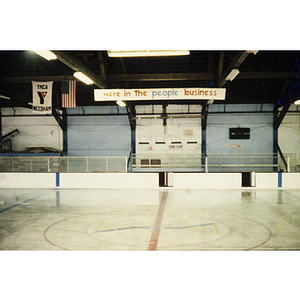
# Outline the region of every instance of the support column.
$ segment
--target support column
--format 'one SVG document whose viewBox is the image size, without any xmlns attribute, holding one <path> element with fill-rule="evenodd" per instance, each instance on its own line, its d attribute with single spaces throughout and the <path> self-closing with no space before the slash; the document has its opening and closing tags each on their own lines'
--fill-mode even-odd
<svg viewBox="0 0 300 300">
<path fill-rule="evenodd" d="M 2 136 L 2 115 L 1 106 L 0 109 L 0 139 Z"/>
<path fill-rule="evenodd" d="M 133 144 L 132 150 L 133 154 L 136 154 L 136 119 L 133 120 L 132 136 L 132 146 Z M 132 112 L 134 119 L 136 116 L 136 111 L 134 106 Z"/>
<path fill-rule="evenodd" d="M 202 135 L 201 150 L 202 155 L 201 164 L 202 166 L 206 166 L 206 159 L 205 159 L 207 154 L 206 143 L 206 129 L 207 123 L 208 109 L 208 105 L 202 105 L 202 113 L 203 117 L 201 121 L 202 127 L 202 132 L 201 137 Z"/>
<path fill-rule="evenodd" d="M 279 117 L 278 117 L 277 118 L 277 119 L 276 123 L 274 123 L 277 129 L 278 129 L 286 114 L 291 104 L 290 103 L 286 103 L 288 104 L 285 104 L 281 112 Z M 278 116 L 278 111 L 277 109 L 277 117 Z"/>
<path fill-rule="evenodd" d="M 132 168 L 132 163 L 135 163 L 134 159 L 135 160 L 134 156 L 136 152 L 136 119 L 135 121 L 136 114 L 135 107 L 132 105 L 127 105 L 126 108 L 130 125 L 131 131 L 131 150 L 129 156 L 130 156 L 128 160 L 128 167 L 127 165 L 128 172 L 131 172 Z"/>
<path fill-rule="evenodd" d="M 62 120 L 65 125 L 64 129 L 63 130 L 63 154 L 66 155 L 68 154 L 68 144 L 67 127 L 67 111 L 65 107 L 63 110 L 63 113 Z"/>
<path fill-rule="evenodd" d="M 277 127 L 278 121 L 278 108 L 275 104 L 274 108 L 273 117 L 273 152 L 274 156 L 273 160 L 273 164 L 278 166 L 278 150 L 279 152 L 278 145 L 278 125 Z M 278 167 L 274 167 L 273 170 L 273 171 L 278 172 Z"/>
<path fill-rule="evenodd" d="M 276 150 L 277 152 L 275 153 L 279 153 L 284 164 L 287 172 L 288 172 L 288 165 L 279 146 L 278 141 L 278 129 L 280 126 L 291 104 L 292 103 L 289 103 L 285 104 L 279 116 L 278 115 L 278 110 L 277 108 L 276 115 L 276 121 L 274 118 L 274 131 L 276 131 L 275 135 L 276 135 L 277 140 L 275 141 L 274 139 L 274 154 Z M 275 144 L 276 142 L 276 146 Z"/>
</svg>

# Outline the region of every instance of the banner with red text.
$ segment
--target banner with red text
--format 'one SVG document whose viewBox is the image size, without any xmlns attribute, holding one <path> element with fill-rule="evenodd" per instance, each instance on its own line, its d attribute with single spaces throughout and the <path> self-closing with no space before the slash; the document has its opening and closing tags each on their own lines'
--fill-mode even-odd
<svg viewBox="0 0 300 300">
<path fill-rule="evenodd" d="M 161 89 L 156 89 L 94 89 L 94 101 L 116 101 L 120 100 L 124 101 L 145 100 L 211 100 L 225 100 L 226 88 L 165 88 Z"/>
</svg>

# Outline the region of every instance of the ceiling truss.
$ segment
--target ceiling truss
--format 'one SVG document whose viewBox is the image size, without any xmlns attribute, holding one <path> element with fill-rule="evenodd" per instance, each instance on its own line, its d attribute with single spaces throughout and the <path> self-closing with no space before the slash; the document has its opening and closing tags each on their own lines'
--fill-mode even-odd
<svg viewBox="0 0 300 300">
<path fill-rule="evenodd" d="M 191 51 L 191 55 L 184 57 L 140 58 L 108 58 L 106 51 L 53 51 L 58 57 L 57 61 L 48 61 L 29 51 L 0 51 L 0 94 L 12 100 L 0 98 L 0 106 L 21 106 L 28 107 L 27 103 L 31 101 L 31 81 L 52 81 L 56 84 L 57 94 L 59 90 L 59 83 L 63 81 L 77 80 L 77 95 L 78 105 L 104 105 L 93 100 L 93 89 L 98 88 L 159 88 L 206 87 L 211 88 L 226 87 L 226 103 L 272 103 L 276 104 L 280 102 L 282 106 L 287 102 L 295 101 L 299 94 L 300 79 L 299 51 L 259 51 L 255 56 L 248 51 Z M 95 82 L 88 87 L 73 76 L 74 71 L 81 71 Z M 237 67 L 240 72 L 233 82 L 226 80 L 227 75 Z M 147 105 L 152 103 L 137 101 L 132 104 Z M 176 103 L 171 101 L 163 101 L 159 104 Z M 192 102 L 188 104 L 201 104 L 205 102 Z M 114 105 L 114 101 L 105 105 Z"/>
</svg>

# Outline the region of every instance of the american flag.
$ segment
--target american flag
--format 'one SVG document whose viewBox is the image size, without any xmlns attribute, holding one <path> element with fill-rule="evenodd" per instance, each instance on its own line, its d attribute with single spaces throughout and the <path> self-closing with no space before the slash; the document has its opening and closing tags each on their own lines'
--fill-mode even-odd
<svg viewBox="0 0 300 300">
<path fill-rule="evenodd" d="M 75 107 L 76 107 L 76 87 L 77 82 L 75 81 L 64 81 L 63 83 L 62 81 L 61 87 L 62 99 L 61 97 L 62 103 L 62 107 L 66 108 Z"/>
</svg>

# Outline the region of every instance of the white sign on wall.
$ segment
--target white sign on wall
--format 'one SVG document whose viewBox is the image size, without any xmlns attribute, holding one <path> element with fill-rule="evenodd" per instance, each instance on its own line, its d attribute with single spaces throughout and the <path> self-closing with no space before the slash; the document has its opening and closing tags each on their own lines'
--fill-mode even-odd
<svg viewBox="0 0 300 300">
<path fill-rule="evenodd" d="M 33 110 L 38 112 L 45 113 L 51 112 L 52 102 L 52 91 L 53 81 L 45 82 L 40 82 L 32 81 L 32 88 L 33 106 Z"/>
<path fill-rule="evenodd" d="M 228 145 L 228 148 L 231 149 L 241 149 L 244 147 L 241 145 Z"/>
<path fill-rule="evenodd" d="M 207 100 L 211 99 L 216 100 L 225 100 L 225 96 L 226 90 L 225 88 L 166 88 L 162 89 L 94 89 L 94 101 L 116 101 L 120 100 L 124 101 L 145 100 Z"/>
</svg>

